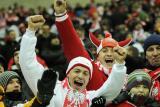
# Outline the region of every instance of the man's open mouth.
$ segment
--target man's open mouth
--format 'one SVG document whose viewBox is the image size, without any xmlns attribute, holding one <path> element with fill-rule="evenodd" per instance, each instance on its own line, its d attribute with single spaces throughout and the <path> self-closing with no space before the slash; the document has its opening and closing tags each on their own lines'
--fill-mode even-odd
<svg viewBox="0 0 160 107">
<path fill-rule="evenodd" d="M 77 86 L 83 86 L 83 83 L 79 81 L 76 81 L 75 79 L 74 84 Z"/>
<path fill-rule="evenodd" d="M 108 63 L 113 63 L 113 60 L 111 59 L 105 59 L 105 62 Z"/>
</svg>

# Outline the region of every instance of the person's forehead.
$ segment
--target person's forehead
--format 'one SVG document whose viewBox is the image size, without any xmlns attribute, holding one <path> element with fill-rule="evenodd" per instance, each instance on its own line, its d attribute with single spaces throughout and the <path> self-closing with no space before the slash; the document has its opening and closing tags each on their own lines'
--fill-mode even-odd
<svg viewBox="0 0 160 107">
<path fill-rule="evenodd" d="M 18 50 L 13 53 L 15 54 L 19 54 L 20 52 L 20 50 Z"/>
<path fill-rule="evenodd" d="M 20 80 L 16 77 L 15 77 L 10 80 L 11 81 L 18 81 Z"/>
<path fill-rule="evenodd" d="M 160 45 L 159 44 L 155 44 L 150 46 L 147 48 L 151 48 L 160 47 Z"/>
<path fill-rule="evenodd" d="M 138 83 L 138 84 L 133 87 L 133 88 L 140 87 L 146 87 L 146 85 L 142 83 Z"/>
<path fill-rule="evenodd" d="M 87 71 L 89 70 L 85 67 L 81 66 L 77 65 L 79 66 L 76 66 L 72 69 L 75 70 L 87 70 Z"/>
<path fill-rule="evenodd" d="M 101 49 L 103 50 L 109 49 L 112 50 L 113 48 L 114 47 L 106 46 Z"/>
</svg>

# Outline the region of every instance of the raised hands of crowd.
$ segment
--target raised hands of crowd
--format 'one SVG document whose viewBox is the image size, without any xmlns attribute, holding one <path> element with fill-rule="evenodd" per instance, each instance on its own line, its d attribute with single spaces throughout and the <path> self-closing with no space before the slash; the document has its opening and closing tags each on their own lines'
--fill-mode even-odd
<svg viewBox="0 0 160 107">
<path fill-rule="evenodd" d="M 30 16 L 28 22 L 28 29 L 32 31 L 35 31 L 42 26 L 45 22 L 45 20 L 43 16 L 41 15 L 33 15 L 35 16 Z"/>
<path fill-rule="evenodd" d="M 122 64 L 126 63 L 125 62 L 125 59 L 127 55 L 127 50 L 123 47 L 117 46 L 113 48 L 114 52 L 114 57 L 117 63 Z"/>
<path fill-rule="evenodd" d="M 54 8 L 56 16 L 58 15 L 59 16 L 60 15 L 61 17 L 61 14 L 66 13 L 66 9 L 67 5 L 66 4 L 66 0 L 54 0 Z"/>
</svg>

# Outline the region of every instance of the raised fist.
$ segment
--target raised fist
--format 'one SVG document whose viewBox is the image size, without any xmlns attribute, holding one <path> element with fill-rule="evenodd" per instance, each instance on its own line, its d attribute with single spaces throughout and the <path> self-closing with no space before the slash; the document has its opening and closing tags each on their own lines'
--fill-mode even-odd
<svg viewBox="0 0 160 107">
<path fill-rule="evenodd" d="M 64 13 L 66 10 L 66 6 L 67 8 L 66 4 L 66 0 L 54 0 L 54 8 L 55 12 L 57 15 L 60 14 Z"/>
<path fill-rule="evenodd" d="M 114 52 L 114 58 L 116 61 L 117 62 L 120 64 L 123 64 L 125 61 L 126 55 L 127 57 L 127 52 L 125 48 L 123 47 L 118 46 L 113 48 Z"/>
<path fill-rule="evenodd" d="M 45 20 L 43 16 L 41 15 L 33 15 L 35 16 L 30 16 L 28 22 L 28 29 L 34 31 L 35 31 L 42 26 L 45 22 Z"/>
</svg>

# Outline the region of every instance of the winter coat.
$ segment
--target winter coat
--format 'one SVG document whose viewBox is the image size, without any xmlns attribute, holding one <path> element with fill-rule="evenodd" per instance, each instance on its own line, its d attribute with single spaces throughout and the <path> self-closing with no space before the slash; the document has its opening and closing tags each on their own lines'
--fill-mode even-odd
<svg viewBox="0 0 160 107">
<path fill-rule="evenodd" d="M 23 75 L 27 82 L 29 86 L 35 95 L 37 94 L 37 83 L 38 79 L 40 79 L 45 69 L 44 68 L 36 59 L 35 47 L 36 45 L 37 39 L 34 32 L 27 29 L 25 34 L 23 35 L 21 43 L 20 54 L 19 60 Z M 126 72 L 126 67 L 122 64 L 115 64 L 113 67 L 112 72 L 109 77 L 107 81 L 105 81 L 103 85 L 97 90 L 87 91 L 86 95 L 86 99 L 90 102 L 87 103 L 90 105 L 93 98 L 96 97 L 100 96 L 102 95 L 106 97 L 107 101 L 108 102 L 112 101 L 120 92 L 123 86 Z M 71 88 L 67 89 L 63 87 L 63 80 L 62 82 L 58 81 L 56 84 L 54 91 L 57 94 L 53 96 L 48 107 L 63 107 L 64 101 L 67 94 L 68 90 L 72 90 Z M 100 77 L 97 78 L 100 79 Z"/>
<path fill-rule="evenodd" d="M 89 55 L 87 51 L 83 45 L 73 26 L 71 21 L 67 14 L 62 17 L 60 17 L 56 18 L 56 25 L 59 32 L 60 38 L 62 42 L 64 51 L 64 53 L 68 61 L 68 62 L 72 59 L 78 56 L 84 56 L 91 60 L 92 59 Z M 92 78 L 89 83 L 87 87 L 87 90 L 95 90 L 100 88 L 106 80 L 107 80 L 108 76 L 107 74 L 104 74 L 104 69 L 100 67 L 102 66 L 98 64 L 97 63 L 96 61 L 92 61 L 93 69 L 93 73 Z M 108 69 L 107 71 L 109 71 Z"/>
</svg>

